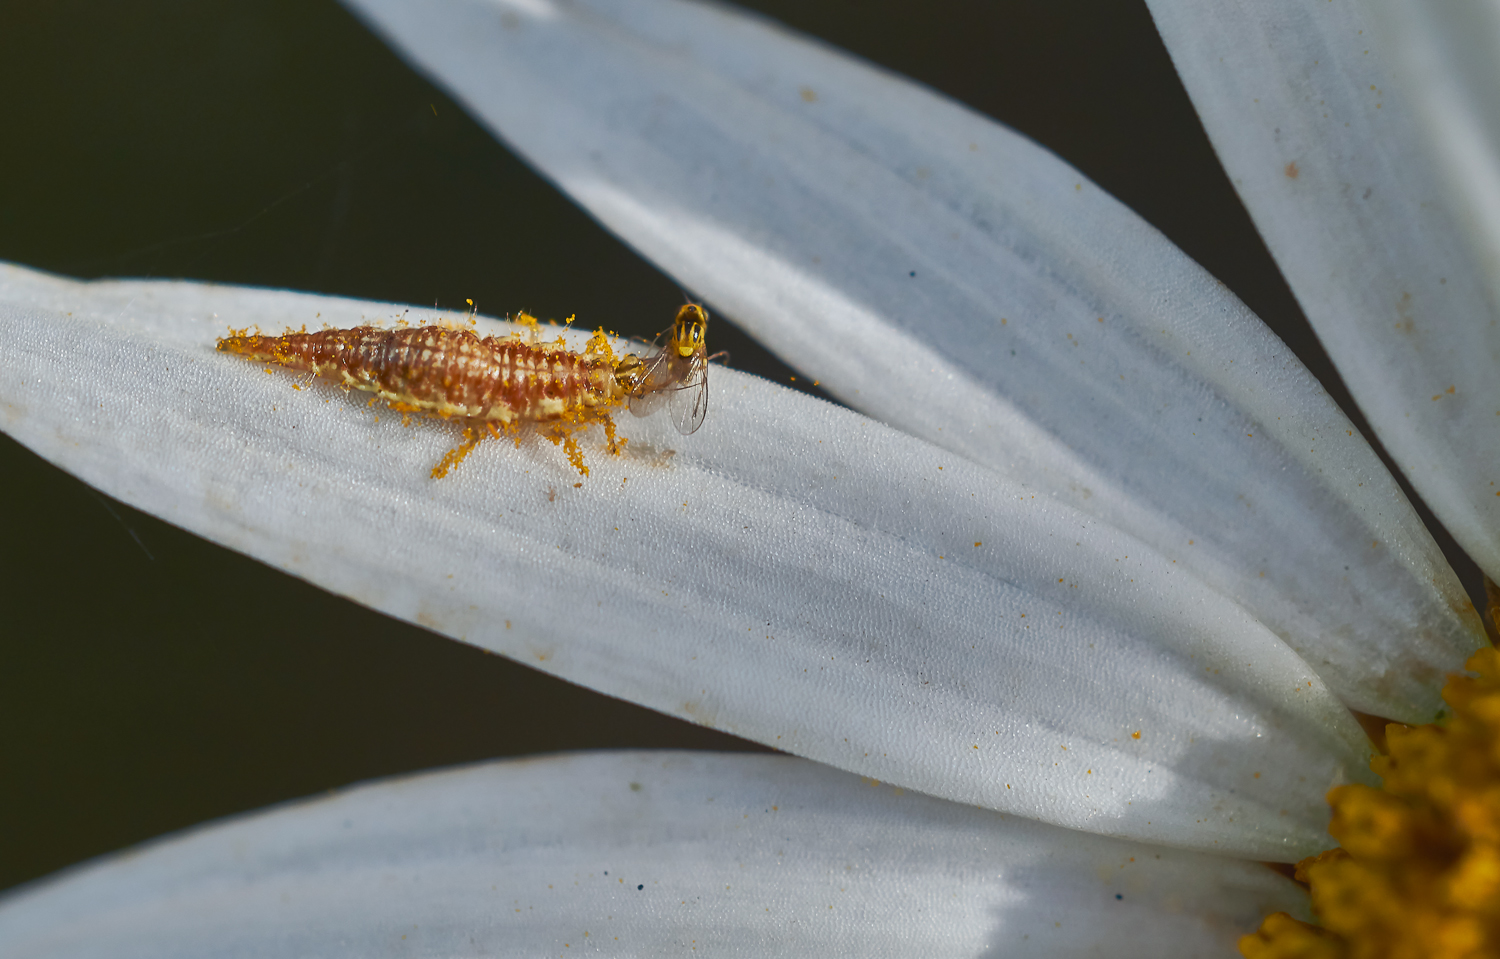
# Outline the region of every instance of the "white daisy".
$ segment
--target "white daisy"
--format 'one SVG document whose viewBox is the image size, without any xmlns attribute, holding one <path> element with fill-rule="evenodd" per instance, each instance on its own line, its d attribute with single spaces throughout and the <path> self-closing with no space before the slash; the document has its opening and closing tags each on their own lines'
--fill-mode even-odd
<svg viewBox="0 0 1500 959">
<path fill-rule="evenodd" d="M 0 929 L 61 954 L 194 953 L 219 943 L 249 952 L 661 951 L 669 944 L 771 953 L 777 948 L 975 954 L 1009 945 L 1068 955 L 1092 945 L 1211 954 L 1268 906 L 1297 910 L 1297 891 L 1253 866 L 1201 853 L 1288 861 L 1322 848 L 1328 786 L 1370 779 L 1364 736 L 1345 708 L 1416 722 L 1436 714 L 1441 677 L 1482 642 L 1478 619 L 1441 555 L 1372 451 L 1296 360 L 1231 294 L 1127 210 L 1050 154 L 946 100 L 771 27 L 713 7 L 509 2 L 359 8 L 601 221 L 875 422 L 734 373 L 716 371 L 710 425 L 688 442 L 653 420 L 631 425 L 636 455 L 598 464 L 585 487 L 532 503 L 520 494 L 572 478 L 541 443 L 472 462 L 447 486 L 426 480 L 435 430 L 393 431 L 305 399 L 206 350 L 226 316 L 272 328 L 317 319 L 346 326 L 386 306 L 170 283 L 81 286 L 13 268 L 5 274 L 9 432 L 110 494 L 335 591 L 573 680 L 873 779 L 974 807 L 857 789 L 847 777 L 794 760 L 602 756 L 460 772 L 367 790 L 193 836 L 8 900 Z M 1436 163 L 1412 147 L 1369 165 L 1348 144 L 1410 143 L 1415 99 L 1383 98 L 1401 69 L 1375 49 L 1371 105 L 1353 96 L 1348 14 L 1316 11 L 1289 34 L 1252 17 L 1233 30 L 1168 10 L 1160 23 L 1235 180 L 1388 447 L 1465 547 L 1491 565 L 1495 504 L 1473 492 L 1495 451 L 1454 440 L 1494 398 L 1493 325 L 1441 323 L 1414 363 L 1401 345 L 1431 317 L 1488 310 L 1482 256 L 1458 257 L 1463 237 Z M 1407 387 L 1438 369 L 1453 382 L 1415 404 Z M 1319 136 L 1316 108 L 1355 132 Z M 1356 207 L 1384 190 L 1417 199 Z"/>
</svg>

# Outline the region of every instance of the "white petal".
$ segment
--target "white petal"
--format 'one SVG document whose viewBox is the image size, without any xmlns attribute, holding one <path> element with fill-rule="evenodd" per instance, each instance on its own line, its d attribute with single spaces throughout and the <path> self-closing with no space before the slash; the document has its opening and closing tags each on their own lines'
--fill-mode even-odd
<svg viewBox="0 0 1500 959">
<path fill-rule="evenodd" d="M 1305 897 L 1293 883 L 1255 864 L 1094 837 L 907 793 L 790 757 L 640 752 L 493 763 L 369 785 L 188 832 L 62 875 L 0 901 L 0 940 L 9 954 L 32 957 L 361 956 L 573 955 L 598 950 L 610 955 L 899 956 L 1232 956 L 1234 940 L 1275 909 L 1306 915 Z"/>
<path fill-rule="evenodd" d="M 548 2 L 351 0 L 413 59 L 610 228 L 852 406 L 1064 500 L 1141 538 L 1246 606 L 1305 657 L 1343 699 L 1358 709 L 1417 722 L 1432 718 L 1443 677 L 1485 640 L 1466 594 L 1385 468 L 1298 361 L 1238 300 L 1140 219 L 1036 144 L 925 90 L 727 9 L 674 2 Z"/>
<path fill-rule="evenodd" d="M 1378 26 L 1401 37 L 1402 75 L 1420 101 L 1415 112 L 1427 128 L 1423 143 L 1444 167 L 1449 206 L 1484 271 L 1492 303 L 1500 300 L 1500 2 L 1480 0 L 1470 3 L 1386 2 L 1378 6 L 1391 21 Z"/>
<path fill-rule="evenodd" d="M 583 482 L 548 442 L 488 443 L 443 482 L 427 476 L 455 431 L 426 420 L 408 430 L 333 389 L 290 390 L 288 379 L 212 349 L 224 326 L 348 325 L 397 314 L 401 308 L 280 292 L 178 283 L 75 283 L 10 267 L 0 274 L 0 342 L 7 343 L 0 386 L 0 426 L 41 454 L 121 500 L 368 605 L 591 687 L 855 772 L 951 798 L 1094 831 L 1272 859 L 1293 859 L 1326 845 L 1324 791 L 1347 778 L 1369 779 L 1365 738 L 1312 670 L 1248 614 L 1127 535 L 943 451 L 844 410 L 733 371 L 714 370 L 709 421 L 686 439 L 661 417 L 623 422 L 632 454 L 615 461 L 589 443 L 593 474 Z"/>
<path fill-rule="evenodd" d="M 1491 578 L 1500 577 L 1500 333 L 1500 303 L 1484 275 L 1495 271 L 1493 256 L 1468 247 L 1469 236 L 1447 201 L 1444 173 L 1423 146 L 1422 90 L 1396 62 L 1389 25 L 1363 5 L 1257 1 L 1253 3 L 1151 3 L 1153 15 L 1221 159 L 1324 345 L 1385 447 L 1433 511 Z"/>
</svg>

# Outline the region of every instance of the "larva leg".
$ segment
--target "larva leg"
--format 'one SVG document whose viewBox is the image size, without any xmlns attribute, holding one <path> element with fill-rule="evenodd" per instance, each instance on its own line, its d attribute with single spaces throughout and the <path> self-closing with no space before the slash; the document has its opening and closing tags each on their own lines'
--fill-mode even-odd
<svg viewBox="0 0 1500 959">
<path fill-rule="evenodd" d="M 431 476 L 436 479 L 442 478 L 464 460 L 468 455 L 482 440 L 484 434 L 471 427 L 466 427 L 464 431 L 464 442 L 457 447 L 448 451 L 437 465 L 432 468 Z"/>
<path fill-rule="evenodd" d="M 572 435 L 572 429 L 566 424 L 557 424 L 547 434 L 548 438 L 556 445 L 561 445 L 570 463 L 585 477 L 589 475 L 589 469 L 584 463 L 583 453 L 579 445 Z"/>
<path fill-rule="evenodd" d="M 615 423 L 607 413 L 601 413 L 600 417 L 606 433 L 607 441 L 607 448 L 610 453 L 617 456 L 621 454 L 624 445 L 627 441 L 624 437 L 617 437 Z"/>
</svg>

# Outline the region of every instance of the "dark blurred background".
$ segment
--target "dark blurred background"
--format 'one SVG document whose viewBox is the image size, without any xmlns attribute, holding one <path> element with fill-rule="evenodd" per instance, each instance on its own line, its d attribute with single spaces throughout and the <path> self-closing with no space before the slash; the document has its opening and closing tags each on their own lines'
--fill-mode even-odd
<svg viewBox="0 0 1500 959">
<path fill-rule="evenodd" d="M 650 337 L 681 300 L 681 290 L 554 191 L 331 1 L 182 1 L 1 3 L 0 258 L 77 277 L 144 276 L 258 284 L 461 309 L 467 297 L 491 314 L 521 310 Z M 173 829 L 377 776 L 499 756 L 604 747 L 760 748 L 580 688 L 362 608 L 202 540 L 99 494 L 0 435 L 0 889 Z M 1347 411 L 1354 410 L 1219 167 L 1143 6 L 1112 0 L 930 0 L 919 6 L 896 0 L 777 0 L 748 6 L 927 84 L 1037 139 L 1139 212 L 1245 299 L 1299 354 Z M 722 322 L 712 345 L 732 351 L 732 365 L 787 382 L 792 371 Z M 1478 574 L 1450 549 L 1471 588 Z"/>
</svg>

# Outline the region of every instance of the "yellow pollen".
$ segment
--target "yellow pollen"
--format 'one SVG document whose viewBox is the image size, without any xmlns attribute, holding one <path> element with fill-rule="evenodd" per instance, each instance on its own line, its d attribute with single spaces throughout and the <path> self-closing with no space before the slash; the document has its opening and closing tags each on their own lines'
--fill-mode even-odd
<svg viewBox="0 0 1500 959">
<path fill-rule="evenodd" d="M 1387 725 L 1388 754 L 1372 760 L 1372 769 L 1384 779 L 1381 790 L 1362 785 L 1340 785 L 1327 794 L 1333 813 L 1329 831 L 1342 845 L 1297 864 L 1296 878 L 1309 884 L 1313 909 L 1322 926 L 1307 925 L 1281 912 L 1266 919 L 1258 932 L 1240 939 L 1239 950 L 1248 959 L 1473 959 L 1500 956 L 1500 651 L 1490 647 L 1477 652 L 1465 666 L 1478 677 L 1453 676 L 1442 692 L 1453 714 L 1444 723 L 1415 727 Z"/>
</svg>

